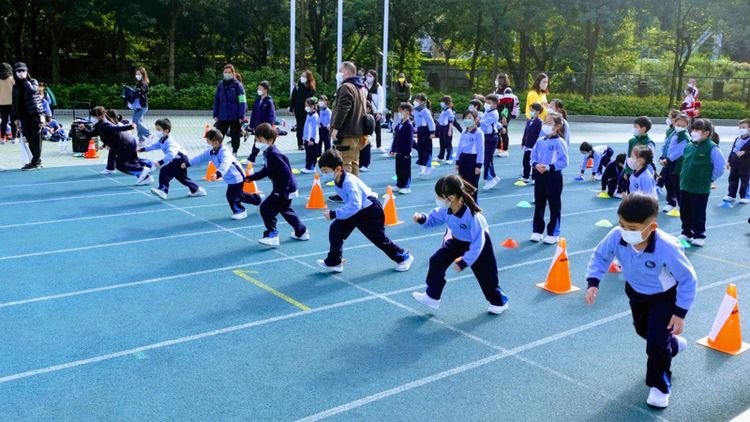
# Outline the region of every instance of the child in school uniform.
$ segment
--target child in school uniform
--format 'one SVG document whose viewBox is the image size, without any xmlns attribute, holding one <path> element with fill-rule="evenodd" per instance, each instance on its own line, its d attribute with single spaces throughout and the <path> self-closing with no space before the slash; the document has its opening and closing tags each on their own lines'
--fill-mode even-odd
<svg viewBox="0 0 750 422">
<path fill-rule="evenodd" d="M 190 179 L 186 169 L 180 165 L 189 162 L 189 157 L 186 150 L 170 136 L 172 126 L 169 118 L 160 119 L 155 122 L 155 135 L 158 140 L 144 147 L 140 148 L 139 152 L 146 152 L 159 149 L 165 154 L 161 160 L 152 162 L 155 168 L 161 167 L 159 175 L 159 188 L 151 188 L 151 192 L 160 198 L 166 201 L 168 194 L 170 181 L 174 178 L 189 189 L 188 197 L 198 197 L 207 195 L 205 188 L 199 186 Z"/>
<path fill-rule="evenodd" d="M 462 125 L 464 129 L 461 135 L 456 154 L 456 171 L 461 178 L 473 187 L 472 196 L 475 202 L 478 200 L 478 189 L 477 189 L 484 160 L 484 136 L 482 132 L 478 127 L 479 118 L 475 111 L 468 110 L 463 113 Z"/>
<path fill-rule="evenodd" d="M 739 203 L 744 204 L 750 203 L 750 193 L 748 192 L 750 179 L 750 119 L 744 119 L 739 122 L 738 135 L 733 144 L 728 161 L 727 167 L 730 171 L 728 179 L 729 184 L 728 193 L 723 201 L 734 202 L 739 188 L 739 194 L 740 198 Z"/>
<path fill-rule="evenodd" d="M 579 150 L 583 156 L 583 160 L 580 173 L 578 180 L 582 180 L 586 170 L 589 159 L 592 160 L 592 169 L 591 180 L 602 180 L 603 171 L 608 165 L 614 154 L 614 150 L 610 147 L 606 145 L 598 145 L 595 147 L 587 142 L 582 142 L 579 148 Z"/>
<path fill-rule="evenodd" d="M 480 119 L 480 128 L 484 135 L 485 140 L 484 151 L 484 177 L 485 183 L 482 188 L 484 190 L 489 190 L 495 187 L 499 183 L 500 179 L 495 173 L 494 164 L 494 152 L 497 147 L 499 138 L 498 134 L 502 126 L 499 121 L 499 113 L 497 109 L 499 99 L 497 95 L 493 94 L 485 97 L 484 112 Z"/>
<path fill-rule="evenodd" d="M 537 140 L 540 136 L 542 124 L 540 116 L 543 110 L 543 106 L 539 103 L 533 103 L 530 107 L 530 117 L 527 121 L 522 140 L 522 147 L 524 152 L 522 161 L 523 167 L 523 172 L 521 178 L 518 179 L 525 183 L 529 183 L 534 175 L 532 172 L 531 163 L 531 153 Z"/>
<path fill-rule="evenodd" d="M 306 116 L 302 138 L 305 149 L 305 167 L 300 171 L 305 174 L 314 173 L 317 159 L 317 152 L 319 149 L 318 140 L 320 120 L 317 110 L 318 99 L 315 97 L 310 97 L 305 100 L 305 108 Z"/>
<path fill-rule="evenodd" d="M 686 146 L 692 141 L 688 132 L 689 118 L 685 113 L 680 113 L 671 120 L 674 127 L 674 135 L 670 141 L 667 152 L 667 159 L 672 168 L 670 175 L 670 182 L 673 187 L 675 204 L 669 203 L 663 208 L 663 212 L 669 212 L 675 209 L 679 208 L 680 200 L 680 175 L 682 167 L 684 151 Z"/>
<path fill-rule="evenodd" d="M 458 175 L 448 175 L 440 178 L 435 185 L 436 201 L 437 207 L 428 214 L 418 213 L 413 214 L 413 221 L 427 228 L 447 226 L 450 234 L 430 259 L 426 281 L 427 287 L 425 292 L 412 292 L 414 299 L 433 309 L 439 308 L 444 287 L 446 283 L 445 276 L 446 271 L 452 264 L 457 273 L 470 266 L 489 304 L 488 313 L 499 315 L 508 309 L 508 300 L 499 285 L 497 264 L 494 254 L 487 221 L 471 195 L 476 188 L 465 183 Z"/>
<path fill-rule="evenodd" d="M 419 176 L 429 176 L 432 172 L 432 138 L 434 137 L 435 125 L 429 103 L 425 94 L 419 93 L 414 98 L 414 102 L 413 115 L 415 123 L 417 138 L 417 147 L 418 157 L 417 164 L 419 167 Z"/>
<path fill-rule="evenodd" d="M 634 147 L 630 158 L 628 158 L 627 165 L 634 170 L 629 179 L 629 195 L 638 192 L 658 199 L 656 188 L 656 182 L 652 171 L 653 157 L 653 151 L 645 146 L 639 145 Z"/>
<path fill-rule="evenodd" d="M 322 94 L 318 99 L 319 129 L 319 137 L 317 157 L 319 158 L 322 152 L 331 148 L 330 129 L 331 115 L 331 111 L 328 106 L 328 97 Z"/>
<path fill-rule="evenodd" d="M 504 127 L 500 130 L 497 155 L 500 157 L 509 157 L 509 139 L 508 126 L 511 120 L 515 119 L 518 117 L 520 105 L 518 97 L 515 95 L 510 87 L 506 86 L 502 91 L 502 93 L 498 93 L 499 100 L 498 105 L 498 110 L 500 117 L 500 122 Z"/>
<path fill-rule="evenodd" d="M 570 133 L 570 126 L 567 120 L 568 114 L 564 107 L 564 102 L 559 99 L 553 99 L 549 105 L 549 111 L 557 113 L 561 115 L 563 119 L 564 130 L 563 135 L 564 138 L 568 147 L 570 147 L 571 134 Z"/>
<path fill-rule="evenodd" d="M 685 147 L 680 179 L 680 216 L 682 223 L 682 233 L 679 238 L 690 242 L 695 246 L 704 246 L 706 237 L 705 232 L 706 210 L 712 183 L 718 179 L 724 172 L 725 161 L 721 150 L 710 138 L 713 131 L 713 126 L 709 119 L 695 119 L 690 127 L 692 141 Z"/>
<path fill-rule="evenodd" d="M 607 197 L 611 198 L 615 195 L 620 179 L 622 176 L 627 156 L 623 153 L 621 153 L 616 156 L 614 161 L 610 162 L 605 169 L 602 175 L 601 182 L 601 191 L 607 193 Z"/>
<path fill-rule="evenodd" d="M 384 223 L 385 215 L 377 195 L 355 175 L 344 171 L 342 158 L 339 152 L 335 150 L 329 150 L 324 152 L 319 161 L 319 166 L 323 175 L 332 175 L 336 193 L 342 198 L 344 205 L 334 210 L 327 210 L 323 212 L 325 218 L 332 221 L 329 232 L 330 248 L 327 258 L 316 261 L 324 272 L 343 272 L 343 243 L 355 229 L 359 230 L 366 238 L 385 253 L 393 261 L 397 263 L 395 270 L 400 272 L 409 270 L 415 258 L 407 251 L 395 244 L 386 236 Z"/>
<path fill-rule="evenodd" d="M 361 145 L 360 143 L 359 162 L 359 172 L 366 172 L 370 171 L 371 160 L 372 156 L 372 146 L 370 142 L 370 136 L 363 136 Z M 365 109 L 366 113 L 372 116 L 373 120 L 375 120 L 375 115 L 373 107 L 373 103 L 370 101 L 366 101 L 365 105 Z"/>
<path fill-rule="evenodd" d="M 262 123 L 255 130 L 255 142 L 256 146 L 262 154 L 264 163 L 263 168 L 245 177 L 245 181 L 256 181 L 268 177 L 272 183 L 272 192 L 260 203 L 261 194 L 249 194 L 258 198 L 251 200 L 260 204 L 259 210 L 265 227 L 262 238 L 257 241 L 262 245 L 272 248 L 278 247 L 280 243 L 276 217 L 280 214 L 293 229 L 293 231 L 289 238 L 300 241 L 306 241 L 310 239 L 308 230 L 291 207 L 292 199 L 298 196 L 296 180 L 292 172 L 288 158 L 279 150 L 275 144 L 277 132 L 270 124 Z"/>
<path fill-rule="evenodd" d="M 44 135 L 49 141 L 54 142 L 64 142 L 65 140 L 66 133 L 64 129 L 61 124 L 54 119 L 50 114 L 44 117 L 46 121 L 44 129 Z"/>
<path fill-rule="evenodd" d="M 637 145 L 645 145 L 655 152 L 656 148 L 654 143 L 649 136 L 648 133 L 652 127 L 652 122 L 647 116 L 640 116 L 633 121 L 633 137 L 628 142 L 627 157 L 631 155 L 633 147 Z M 617 193 L 613 196 L 617 198 L 622 198 L 622 194 L 627 191 L 628 185 L 628 179 L 633 170 L 634 169 L 628 167 L 626 161 L 626 166 L 623 175 L 620 180 L 620 184 Z"/>
<path fill-rule="evenodd" d="M 208 176 L 213 180 L 222 179 L 227 185 L 226 197 L 232 212 L 232 220 L 241 220 L 247 218 L 247 213 L 242 203 L 249 203 L 256 206 L 260 204 L 260 197 L 257 195 L 251 195 L 243 192 L 243 187 L 245 179 L 245 172 L 237 159 L 235 158 L 230 149 L 223 145 L 224 135 L 217 129 L 209 129 L 206 134 L 206 141 L 209 146 L 203 153 L 190 159 L 189 162 L 180 165 L 185 169 L 209 161 L 213 163 L 217 170 L 214 175 Z"/>
<path fill-rule="evenodd" d="M 394 133 L 391 151 L 395 158 L 396 187 L 392 189 L 401 194 L 407 194 L 411 192 L 410 188 L 411 178 L 411 155 L 414 133 L 414 127 L 410 119 L 412 111 L 412 106 L 408 103 L 402 103 L 399 107 L 399 112 L 400 120 L 394 122 L 393 133 Z"/>
<path fill-rule="evenodd" d="M 535 210 L 533 222 L 533 232 L 530 239 L 533 243 L 542 241 L 546 244 L 557 244 L 559 235 L 561 218 L 561 198 L 563 187 L 562 171 L 567 167 L 569 161 L 567 146 L 563 137 L 564 126 L 561 114 L 548 113 L 542 126 L 543 137 L 538 139 L 532 151 L 531 156 L 532 165 L 536 173 L 534 189 Z M 546 229 L 546 235 L 543 234 L 545 229 L 544 216 L 547 203 L 549 203 L 550 219 Z"/>
<path fill-rule="evenodd" d="M 453 110 L 453 104 L 452 97 L 448 96 L 444 96 L 441 100 L 440 106 L 442 110 L 439 117 L 436 131 L 439 139 L 440 148 L 437 161 L 440 162 L 444 162 L 449 165 L 453 163 L 453 149 L 452 145 L 453 135 L 453 125 L 455 121 L 455 113 Z"/>
<path fill-rule="evenodd" d="M 671 174 L 675 165 L 668 160 L 669 145 L 676 139 L 677 135 L 673 120 L 681 113 L 673 108 L 668 114 L 665 122 L 667 127 L 664 144 L 661 149 L 661 154 L 659 160 L 661 167 L 657 180 L 657 191 L 661 193 L 661 189 L 665 190 L 667 204 L 665 208 L 672 206 L 667 212 L 674 208 L 677 204 L 677 192 L 679 187 L 674 185 Z"/>
<path fill-rule="evenodd" d="M 684 319 L 695 298 L 697 281 L 696 273 L 677 239 L 659 229 L 656 221 L 659 210 L 658 201 L 653 197 L 637 193 L 630 195 L 621 202 L 618 211 L 620 226 L 613 229 L 598 245 L 590 260 L 586 277 L 588 286 L 584 301 L 590 305 L 594 303 L 599 292 L 600 282 L 615 257 L 622 266 L 622 272 L 626 280 L 625 291 L 628 296 L 636 333 L 646 340 L 647 367 L 645 384 L 650 388 L 647 401 L 650 406 L 664 408 L 668 406 L 671 389 L 671 360 L 687 347 L 687 341 L 679 335 L 684 331 Z"/>
</svg>

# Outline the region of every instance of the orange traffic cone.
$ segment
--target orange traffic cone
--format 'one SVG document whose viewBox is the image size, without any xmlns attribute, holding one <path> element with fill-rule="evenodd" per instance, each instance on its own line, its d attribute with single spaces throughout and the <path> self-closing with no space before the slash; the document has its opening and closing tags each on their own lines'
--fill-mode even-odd
<svg viewBox="0 0 750 422">
<path fill-rule="evenodd" d="M 384 209 L 385 217 L 385 226 L 391 226 L 403 223 L 403 221 L 399 221 L 398 219 L 395 202 L 395 199 L 393 195 L 392 186 L 387 187 Z"/>
<path fill-rule="evenodd" d="M 99 158 L 99 156 L 96 149 L 96 145 L 94 140 L 90 138 L 88 149 L 86 153 L 84 154 L 84 158 L 88 159 L 92 159 Z"/>
<path fill-rule="evenodd" d="M 327 207 L 323 193 L 322 187 L 320 181 L 320 177 L 318 173 L 315 173 L 313 183 L 308 201 L 305 208 L 312 209 L 326 209 Z"/>
<path fill-rule="evenodd" d="M 589 160 L 588 160 L 586 168 L 589 169 L 593 168 L 593 159 L 589 158 Z"/>
<path fill-rule="evenodd" d="M 257 187 L 255 181 L 246 181 L 243 185 L 243 192 L 249 194 L 258 193 L 262 193 Z M 253 166 L 251 162 L 248 162 L 246 170 L 246 176 L 253 174 Z"/>
<path fill-rule="evenodd" d="M 507 248 L 517 248 L 520 246 L 514 239 L 510 238 L 507 239 L 501 243 L 501 246 Z"/>
<path fill-rule="evenodd" d="M 719 351 L 732 355 L 737 355 L 750 349 L 750 344 L 744 343 L 742 341 L 736 286 L 735 284 L 729 284 L 726 292 L 712 326 L 709 336 L 703 338 L 697 341 L 700 344 Z"/>
<path fill-rule="evenodd" d="M 621 265 L 616 259 L 611 262 L 608 272 L 611 273 L 621 273 L 622 271 Z"/>
<path fill-rule="evenodd" d="M 211 176 L 215 175 L 217 171 L 217 169 L 213 163 L 210 160 L 204 178 L 204 180 L 208 181 L 217 181 L 221 179 L 219 179 L 211 180 Z"/>
<path fill-rule="evenodd" d="M 537 284 L 537 286 L 556 294 L 565 294 L 580 290 L 578 287 L 572 286 L 571 282 L 571 278 L 566 246 L 566 242 L 565 238 L 560 238 L 558 242 L 558 246 L 551 266 L 548 273 L 546 282 Z"/>
</svg>

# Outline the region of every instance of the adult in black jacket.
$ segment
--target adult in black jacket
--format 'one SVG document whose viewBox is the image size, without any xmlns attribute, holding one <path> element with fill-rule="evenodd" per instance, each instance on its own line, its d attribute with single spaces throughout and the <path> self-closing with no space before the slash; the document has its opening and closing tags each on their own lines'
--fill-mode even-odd
<svg viewBox="0 0 750 422">
<path fill-rule="evenodd" d="M 305 70 L 302 74 L 298 83 L 293 90 L 291 96 L 289 111 L 295 115 L 296 123 L 296 133 L 298 149 L 303 151 L 303 130 L 307 114 L 305 110 L 305 101 L 309 98 L 316 96 L 316 82 L 313 75 L 309 70 Z"/>
<path fill-rule="evenodd" d="M 16 125 L 21 128 L 23 134 L 27 140 L 32 157 L 31 162 L 24 166 L 21 170 L 34 170 L 42 168 L 41 158 L 42 144 L 42 140 L 41 131 L 45 122 L 43 105 L 41 96 L 38 89 L 38 82 L 30 76 L 27 66 L 24 63 L 20 62 L 14 65 L 15 84 L 13 88 L 13 115 L 16 120 Z"/>
</svg>

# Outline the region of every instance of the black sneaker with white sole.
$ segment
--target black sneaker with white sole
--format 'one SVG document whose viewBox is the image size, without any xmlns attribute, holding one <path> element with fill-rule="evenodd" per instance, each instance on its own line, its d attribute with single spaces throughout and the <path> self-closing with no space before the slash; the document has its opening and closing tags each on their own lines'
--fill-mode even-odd
<svg viewBox="0 0 750 422">
<path fill-rule="evenodd" d="M 338 195 L 333 195 L 328 197 L 329 201 L 336 203 L 343 203 L 343 198 L 342 198 Z"/>
</svg>

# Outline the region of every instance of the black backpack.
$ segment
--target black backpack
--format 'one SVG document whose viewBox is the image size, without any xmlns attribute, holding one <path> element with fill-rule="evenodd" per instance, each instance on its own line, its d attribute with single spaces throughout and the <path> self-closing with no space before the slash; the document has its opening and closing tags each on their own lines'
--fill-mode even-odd
<svg viewBox="0 0 750 422">
<path fill-rule="evenodd" d="M 370 114 L 366 113 L 363 117 L 362 122 L 363 135 L 368 136 L 372 135 L 374 132 L 376 123 L 374 117 Z"/>
</svg>

